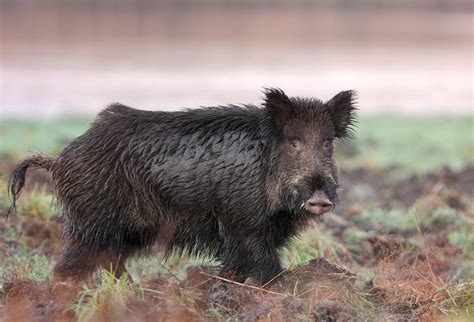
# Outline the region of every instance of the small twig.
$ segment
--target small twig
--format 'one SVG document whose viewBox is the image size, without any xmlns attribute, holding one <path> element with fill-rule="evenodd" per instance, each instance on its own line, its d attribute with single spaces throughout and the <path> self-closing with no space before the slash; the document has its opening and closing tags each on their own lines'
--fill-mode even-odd
<svg viewBox="0 0 474 322">
<path fill-rule="evenodd" d="M 208 274 L 204 272 L 201 272 L 199 273 L 209 277 L 223 281 L 233 284 L 243 287 L 255 290 L 264 292 L 275 295 L 282 296 L 287 296 L 287 294 L 285 294 L 268 290 L 264 289 L 263 288 L 250 285 L 248 285 L 238 282 L 228 279 L 218 276 L 210 274 Z"/>
<path fill-rule="evenodd" d="M 299 295 L 295 297 L 299 298 L 310 292 L 314 291 L 315 289 L 316 288 L 312 288 L 308 290 L 307 290 L 304 292 L 300 294 L 297 294 Z"/>
<path fill-rule="evenodd" d="M 140 289 L 147 292 L 154 293 L 161 295 L 165 294 L 161 291 L 156 290 L 148 288 L 142 287 L 140 287 Z"/>
<path fill-rule="evenodd" d="M 426 281 L 434 287 L 436 291 L 440 289 L 444 289 L 446 287 L 447 283 L 447 281 L 443 281 L 440 276 L 433 276 L 435 279 L 434 281 L 431 281 L 425 276 L 415 269 L 414 268 L 414 272 L 420 277 Z M 441 282 L 441 285 L 438 285 L 434 282 L 436 282 L 436 278 Z"/>
<path fill-rule="evenodd" d="M 430 298 L 431 301 L 437 302 L 434 298 L 437 294 L 438 293 L 444 291 L 447 293 L 451 301 L 452 301 L 456 308 L 460 308 L 459 307 L 454 298 L 450 292 L 447 286 L 448 285 L 446 285 L 441 288 L 439 288 L 433 292 Z"/>
<path fill-rule="evenodd" d="M 288 271 L 288 269 L 285 269 L 283 270 L 262 286 L 263 289 L 265 287 L 273 281 L 278 277 L 282 275 L 284 273 Z"/>
<path fill-rule="evenodd" d="M 437 285 L 432 281 L 431 281 L 426 277 L 418 271 L 415 269 L 413 269 L 413 273 L 414 271 L 419 277 L 423 279 L 431 285 L 436 289 L 438 289 L 442 287 L 443 286 L 439 286 Z"/>
<path fill-rule="evenodd" d="M 210 281 L 212 278 L 209 278 L 204 281 L 192 287 L 192 289 L 194 289 L 198 288 L 203 285 Z"/>
</svg>

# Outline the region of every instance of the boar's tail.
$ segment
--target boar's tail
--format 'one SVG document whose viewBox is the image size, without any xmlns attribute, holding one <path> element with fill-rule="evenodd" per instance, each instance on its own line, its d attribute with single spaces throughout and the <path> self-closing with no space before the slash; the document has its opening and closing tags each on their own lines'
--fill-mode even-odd
<svg viewBox="0 0 474 322">
<path fill-rule="evenodd" d="M 25 182 L 25 178 L 26 172 L 29 167 L 41 168 L 45 169 L 49 171 L 51 168 L 54 161 L 54 157 L 45 156 L 39 153 L 30 156 L 25 159 L 18 164 L 13 171 L 10 176 L 8 184 L 8 191 L 10 196 L 12 200 L 12 204 L 8 209 L 6 213 L 6 218 L 12 213 L 16 211 L 16 203 L 20 195 Z"/>
</svg>

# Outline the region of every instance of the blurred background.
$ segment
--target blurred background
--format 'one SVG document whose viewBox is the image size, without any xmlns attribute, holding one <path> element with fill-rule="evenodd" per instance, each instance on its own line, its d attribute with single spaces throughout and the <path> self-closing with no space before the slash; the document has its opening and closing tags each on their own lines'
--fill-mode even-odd
<svg viewBox="0 0 474 322">
<path fill-rule="evenodd" d="M 315 96 L 325 100 L 344 89 L 356 89 L 359 93 L 361 114 L 447 114 L 468 115 L 472 113 L 473 91 L 473 12 L 470 0 L 333 0 L 272 0 L 216 0 L 84 0 L 2 0 L 0 17 L 1 37 L 1 75 L 0 94 L 1 118 L 47 118 L 68 115 L 92 116 L 111 102 L 118 102 L 142 109 L 164 110 L 232 103 L 259 103 L 263 86 L 280 87 L 292 96 Z"/>
</svg>

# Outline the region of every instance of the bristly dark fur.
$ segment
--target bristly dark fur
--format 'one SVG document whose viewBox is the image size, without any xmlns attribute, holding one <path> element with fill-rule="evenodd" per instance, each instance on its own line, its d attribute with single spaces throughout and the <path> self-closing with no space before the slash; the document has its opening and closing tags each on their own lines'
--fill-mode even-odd
<svg viewBox="0 0 474 322">
<path fill-rule="evenodd" d="M 98 267 L 113 264 L 117 272 L 123 272 L 125 260 L 138 251 L 149 248 L 156 242 L 164 245 L 166 255 L 178 250 L 196 254 L 206 252 L 218 257 L 223 263 L 221 273 L 243 282 L 248 276 L 264 284 L 280 272 L 281 268 L 276 250 L 303 229 L 311 217 L 300 205 L 316 191 L 323 191 L 333 202 L 337 200 L 337 171 L 332 155 L 332 139 L 347 137 L 355 118 L 354 91 L 342 92 L 325 104 L 315 99 L 290 98 L 280 89 L 266 89 L 263 108 L 252 105 L 238 106 L 232 105 L 174 112 L 157 112 L 137 110 L 120 104 L 113 104 L 99 114 L 90 129 L 71 143 L 55 158 L 36 155 L 22 161 L 12 173 L 9 185 L 13 201 L 8 213 L 13 211 L 24 183 L 27 167 L 46 168 L 52 175 L 55 192 L 64 214 L 64 236 L 67 243 L 66 249 L 54 272 L 63 277 L 84 278 Z"/>
</svg>

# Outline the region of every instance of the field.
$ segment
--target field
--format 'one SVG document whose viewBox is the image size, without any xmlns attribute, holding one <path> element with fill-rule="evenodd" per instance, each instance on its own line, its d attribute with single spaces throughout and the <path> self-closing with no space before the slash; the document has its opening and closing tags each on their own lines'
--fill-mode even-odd
<svg viewBox="0 0 474 322">
<path fill-rule="evenodd" d="M 103 270 L 85 284 L 59 283 L 52 280 L 52 269 L 61 249 L 61 213 L 54 205 L 49 176 L 42 171 L 29 171 L 26 188 L 20 199 L 17 214 L 7 218 L 0 216 L 0 321 L 98 321 L 275 320 L 328 320 L 443 320 L 473 321 L 474 314 L 474 122 L 470 117 L 440 117 L 371 116 L 360 119 L 356 140 L 338 143 L 336 151 L 343 191 L 341 204 L 279 252 L 286 270 L 264 289 L 216 278 L 218 263 L 209 258 L 175 257 L 164 263 L 159 253 L 131 260 L 127 265 L 133 281 L 124 276 L 117 281 L 110 272 Z M 0 124 L 0 215 L 4 214 L 9 205 L 7 190 L 8 175 L 15 163 L 32 150 L 55 155 L 68 142 L 86 129 L 90 120 L 61 119 L 57 120 L 6 120 Z"/>
</svg>

